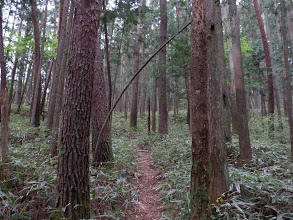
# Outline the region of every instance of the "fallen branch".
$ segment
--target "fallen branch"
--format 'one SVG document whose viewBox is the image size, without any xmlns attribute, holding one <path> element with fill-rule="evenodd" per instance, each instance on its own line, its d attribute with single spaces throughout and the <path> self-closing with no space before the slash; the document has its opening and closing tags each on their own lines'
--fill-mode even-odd
<svg viewBox="0 0 293 220">
<path fill-rule="evenodd" d="M 99 133 L 98 139 L 93 156 L 92 166 L 93 165 L 94 165 L 96 160 L 96 156 L 98 152 L 98 145 L 100 144 L 101 140 L 102 134 L 111 116 L 113 111 L 117 105 L 119 101 L 122 97 L 125 92 L 137 76 L 143 69 L 159 52 L 169 43 L 178 35 L 184 30 L 192 23 L 190 22 L 189 22 L 181 29 L 167 41 L 147 60 L 134 75 L 129 82 L 122 91 L 117 99 L 108 113 L 106 118 L 103 124 Z"/>
</svg>

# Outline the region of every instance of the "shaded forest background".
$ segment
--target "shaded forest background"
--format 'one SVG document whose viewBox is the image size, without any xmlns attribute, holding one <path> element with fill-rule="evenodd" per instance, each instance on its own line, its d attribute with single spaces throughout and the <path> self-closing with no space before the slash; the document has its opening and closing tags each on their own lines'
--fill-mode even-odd
<svg viewBox="0 0 293 220">
<path fill-rule="evenodd" d="M 293 219 L 293 130 L 292 107 L 293 2 L 289 0 L 242 1 L 158 0 L 120 0 L 114 1 L 56 0 L 28 1 L 7 0 L 1 2 L 0 20 L 1 102 L 1 152 L 0 219 L 59 219 L 63 217 L 70 219 L 88 218 L 99 219 L 130 219 L 129 214 L 138 198 L 138 193 L 133 186 L 140 170 L 137 150 L 142 149 L 150 152 L 160 175 L 157 189 L 160 193 L 164 219 L 261 219 Z"/>
</svg>

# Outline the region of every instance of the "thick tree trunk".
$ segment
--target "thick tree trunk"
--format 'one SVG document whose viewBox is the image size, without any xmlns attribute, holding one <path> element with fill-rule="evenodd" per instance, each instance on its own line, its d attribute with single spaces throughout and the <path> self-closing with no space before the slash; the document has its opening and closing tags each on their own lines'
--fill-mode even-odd
<svg viewBox="0 0 293 220">
<path fill-rule="evenodd" d="M 274 91 L 273 78 L 271 64 L 271 60 L 270 53 L 268 45 L 268 43 L 264 27 L 264 24 L 262 19 L 259 5 L 258 0 L 253 0 L 254 5 L 258 22 L 259 27 L 261 34 L 265 56 L 265 57 L 267 72 L 268 77 L 267 77 L 268 97 L 268 113 L 270 114 L 269 127 L 269 132 L 272 132 L 274 129 L 274 116 L 273 118 L 274 110 Z"/>
<path fill-rule="evenodd" d="M 5 3 L 0 3 L 0 53 L 1 75 L 1 90 L 0 94 L 1 116 L 1 151 L 2 157 L 1 172 L 0 179 L 9 179 L 10 177 L 10 170 L 8 162 L 9 162 L 9 157 L 8 128 L 8 121 L 9 117 L 8 112 L 8 99 L 7 95 L 6 72 L 6 62 L 4 54 L 3 34 L 2 21 L 3 23 L 2 16 L 2 12 L 3 4 Z"/>
<path fill-rule="evenodd" d="M 218 198 L 222 196 L 223 193 L 229 191 L 229 178 L 228 171 L 227 152 L 225 140 L 224 123 L 223 119 L 224 113 L 223 107 L 224 106 L 222 82 L 222 78 L 225 73 L 224 49 L 223 40 L 223 28 L 221 22 L 221 16 L 220 1 L 207 0 L 207 10 L 206 14 L 207 22 L 206 26 L 207 32 L 207 43 L 208 47 L 207 52 L 208 64 L 207 68 L 208 72 L 208 109 L 209 131 L 209 174 L 210 178 L 209 195 L 209 199 L 210 203 L 216 203 Z"/>
<path fill-rule="evenodd" d="M 98 142 L 97 144 L 100 131 L 108 113 L 108 105 L 106 93 L 106 89 L 103 68 L 102 57 L 102 53 L 100 47 L 100 41 L 99 39 L 96 50 L 95 69 L 94 81 L 93 85 L 92 106 L 91 120 L 92 142 L 92 151 L 93 153 L 97 152 L 97 154 L 93 156 L 93 164 L 97 166 L 105 162 L 109 162 L 113 160 L 113 153 L 111 143 L 111 131 L 110 122 L 109 120 L 106 128 L 103 132 L 102 138 L 98 145 Z"/>
<path fill-rule="evenodd" d="M 238 126 L 237 130 L 239 138 L 240 152 L 240 164 L 246 163 L 250 163 L 252 159 L 252 152 L 250 142 L 248 123 L 247 112 L 246 99 L 246 95 L 244 83 L 244 77 L 242 64 L 242 60 L 240 40 L 240 28 L 239 19 L 237 13 L 237 9 L 236 0 L 229 0 L 229 10 L 231 25 L 232 44 L 233 66 L 235 77 L 236 98 L 237 112 L 237 122 Z"/>
<path fill-rule="evenodd" d="M 98 5 L 95 0 L 77 0 L 75 3 L 75 12 L 70 51 L 69 65 L 66 83 L 65 101 L 63 109 L 63 115 L 61 135 L 61 141 L 58 159 L 58 176 L 57 174 L 58 202 L 57 204 L 60 209 L 66 207 L 64 217 L 71 220 L 78 219 L 90 219 L 90 201 L 89 178 L 89 143 L 90 127 L 91 105 L 94 70 L 94 66 L 97 43 L 98 19 L 99 21 Z"/>
<path fill-rule="evenodd" d="M 191 147 L 192 151 L 191 187 L 190 197 L 191 215 L 191 220 L 204 219 L 210 219 L 210 214 L 211 210 L 209 204 L 209 187 L 210 183 L 209 172 L 209 166 L 208 125 L 208 105 L 207 101 L 208 97 L 207 85 L 208 85 L 207 61 L 206 16 L 206 1 L 198 0 L 192 0 L 192 13 L 191 46 L 191 71 L 190 75 L 191 85 L 191 94 L 190 98 L 191 110 L 191 129 L 192 143 Z"/>
<path fill-rule="evenodd" d="M 160 134 L 167 134 L 168 132 L 168 115 L 167 94 L 167 90 L 166 69 L 166 55 L 167 57 L 166 47 L 165 47 L 160 51 L 159 56 L 159 67 L 158 88 L 159 110 L 159 125 L 158 123 L 159 128 L 158 130 Z M 160 28 L 160 46 L 162 46 L 167 40 L 167 4 L 166 0 L 160 0 L 160 15 L 161 19 Z"/>
<path fill-rule="evenodd" d="M 220 9 L 219 4 L 212 0 L 193 0 L 192 5 L 193 18 L 192 16 L 191 45 L 191 110 L 192 160 L 190 204 L 191 206 L 191 219 L 197 220 L 200 219 L 211 219 L 211 208 L 210 204 L 216 202 L 215 200 L 223 193 L 228 190 L 228 179 L 227 162 L 224 139 L 224 132 L 222 128 L 222 122 L 223 104 L 221 88 L 221 76 L 224 70 L 224 61 L 220 59 L 223 58 L 222 31 L 220 20 Z"/>
<path fill-rule="evenodd" d="M 283 40 L 283 47 L 284 59 L 284 63 L 286 75 L 286 85 L 287 95 L 287 99 L 288 121 L 290 129 L 290 133 L 291 153 L 291 161 L 293 164 L 293 126 L 292 107 L 292 92 L 291 87 L 292 89 L 291 80 L 291 76 L 289 68 L 289 64 L 288 57 L 289 59 L 288 52 L 288 48 L 287 35 L 286 37 L 287 31 L 286 25 L 287 21 L 287 18 L 285 4 L 285 0 L 280 0 L 281 2 L 281 6 L 282 20 L 281 18 L 282 24 L 282 30 L 281 32 Z"/>
</svg>

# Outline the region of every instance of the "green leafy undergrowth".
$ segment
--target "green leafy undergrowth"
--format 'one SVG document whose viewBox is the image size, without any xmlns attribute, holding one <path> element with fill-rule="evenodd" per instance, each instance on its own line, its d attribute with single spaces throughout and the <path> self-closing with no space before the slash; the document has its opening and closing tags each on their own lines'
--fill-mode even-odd
<svg viewBox="0 0 293 220">
<path fill-rule="evenodd" d="M 12 114 L 9 124 L 9 147 L 10 153 L 12 174 L 9 180 L 0 182 L 0 219 L 59 219 L 61 210 L 56 209 L 56 195 L 57 157 L 50 157 L 50 133 L 45 127 L 45 123 L 43 120 L 39 128 L 29 127 L 28 109 L 24 109 L 20 114 Z M 136 153 L 137 139 L 140 127 L 137 129 L 130 129 L 129 124 L 120 114 L 116 114 L 113 118 L 112 136 L 113 150 L 115 159 L 113 163 L 107 164 L 99 169 L 90 167 L 92 213 L 94 219 L 124 219 L 126 215 L 125 211 L 134 199 L 136 201 L 136 192 L 133 188 L 133 181 L 136 179 L 134 173 L 137 172 L 137 157 Z"/>
<path fill-rule="evenodd" d="M 219 205 L 215 205 L 215 212 L 212 219 L 257 219 L 272 220 L 293 219 L 293 168 L 289 161 L 290 157 L 290 147 L 287 141 L 289 137 L 288 129 L 285 118 L 283 121 L 284 130 L 278 130 L 278 125 L 276 116 L 276 128 L 274 132 L 274 136 L 279 137 L 283 136 L 282 140 L 277 138 L 270 139 L 264 124 L 268 122 L 268 118 L 264 118 L 254 115 L 250 121 L 250 130 L 253 152 L 253 160 L 251 164 L 243 166 L 237 165 L 237 158 L 239 154 L 239 149 L 237 137 L 233 136 L 233 142 L 228 145 L 228 154 L 230 182 L 230 191 L 226 193 L 225 198 L 229 198 L 224 201 L 219 198 Z M 161 183 L 159 187 L 162 196 L 160 200 L 163 202 L 164 215 L 165 219 L 189 219 L 189 200 L 190 182 L 191 154 L 190 149 L 191 143 L 188 126 L 184 124 L 184 120 L 177 120 L 176 124 L 173 120 L 169 120 L 169 134 L 165 136 L 161 136 L 153 134 L 149 137 L 145 136 L 152 151 L 152 155 L 156 162 L 156 166 L 161 175 Z M 179 116 L 186 113 L 181 113 Z"/>
</svg>

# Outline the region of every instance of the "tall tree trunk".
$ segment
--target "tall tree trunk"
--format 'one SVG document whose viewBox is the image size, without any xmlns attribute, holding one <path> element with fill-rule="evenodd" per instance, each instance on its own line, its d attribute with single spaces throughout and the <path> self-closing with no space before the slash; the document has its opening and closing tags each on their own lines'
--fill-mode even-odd
<svg viewBox="0 0 293 220">
<path fill-rule="evenodd" d="M 222 123 L 223 103 L 221 89 L 221 76 L 224 70 L 224 61 L 220 59 L 223 57 L 222 39 L 222 29 L 220 21 L 221 20 L 219 3 L 212 0 L 192 0 L 192 10 L 193 14 L 192 19 L 191 42 L 191 111 L 192 159 L 190 203 L 191 205 L 191 219 L 211 219 L 211 208 L 210 204 L 216 202 L 215 200 L 223 193 L 228 190 L 228 179 L 227 162 L 224 139 L 224 132 L 222 128 Z"/>
<path fill-rule="evenodd" d="M 288 53 L 288 46 L 287 37 L 286 35 L 288 31 L 286 27 L 287 19 L 285 4 L 285 0 L 280 0 L 281 4 L 281 9 L 282 17 L 281 22 L 282 20 L 282 30 L 281 32 L 283 40 L 283 45 L 284 61 L 286 76 L 286 81 L 287 99 L 288 121 L 290 129 L 290 133 L 291 153 L 291 161 L 293 164 L 293 127 L 292 108 L 292 92 L 291 87 L 292 89 L 291 80 L 291 76 L 289 68 Z"/>
<path fill-rule="evenodd" d="M 53 121 L 53 123 L 51 131 L 52 138 L 51 139 L 51 155 L 56 155 L 58 146 L 59 130 L 60 125 L 59 124 L 61 111 L 63 104 L 63 100 L 64 88 L 65 78 L 68 70 L 67 65 L 69 53 L 69 44 L 71 37 L 72 26 L 74 9 L 74 2 L 72 1 L 71 3 L 69 15 L 65 14 L 66 18 L 68 18 L 67 24 L 66 27 L 66 35 L 65 39 L 67 39 L 63 46 L 63 52 L 61 66 L 59 66 L 59 69 L 60 73 L 57 91 Z"/>
<path fill-rule="evenodd" d="M 166 58 L 167 54 L 166 47 L 165 47 L 160 51 L 159 56 L 159 68 L 158 87 L 159 109 L 159 125 L 158 123 L 159 128 L 158 130 L 160 134 L 167 134 L 168 132 L 168 115 L 167 94 L 167 90 L 166 69 Z M 160 0 L 160 17 L 161 21 L 160 26 L 160 46 L 162 46 L 167 40 L 167 1 L 165 0 Z"/>
<path fill-rule="evenodd" d="M 280 75 L 274 70 L 272 70 L 274 87 L 274 91 L 276 104 L 278 116 L 279 127 L 282 129 L 283 127 L 281 119 L 281 115 L 280 96 L 280 83 L 282 75 Z M 266 9 L 264 13 L 264 18 L 265 30 L 268 37 L 268 41 L 270 54 L 272 57 L 274 52 L 273 49 L 273 43 L 268 17 L 268 13 Z"/>
<path fill-rule="evenodd" d="M 93 164 L 98 165 L 105 162 L 109 162 L 113 160 L 113 153 L 111 143 L 111 135 L 110 131 L 111 127 L 109 120 L 106 128 L 103 132 L 102 138 L 98 145 L 97 145 L 99 133 L 108 113 L 108 105 L 106 93 L 106 89 L 104 75 L 103 71 L 102 54 L 100 47 L 100 40 L 99 38 L 96 50 L 95 69 L 94 81 L 93 85 L 92 106 L 91 120 L 92 142 Z M 94 153 L 97 152 L 97 154 Z"/>
<path fill-rule="evenodd" d="M 61 0 L 60 3 L 59 28 L 58 26 L 58 42 L 57 53 L 55 69 L 54 68 L 50 92 L 50 96 L 48 106 L 48 111 L 46 127 L 49 129 L 52 129 L 54 119 L 55 111 L 56 99 L 57 101 L 58 88 L 62 72 L 60 70 L 64 53 L 64 46 L 66 39 L 66 34 L 67 18 L 68 17 L 64 16 L 68 14 L 69 6 L 69 0 Z"/>
<path fill-rule="evenodd" d="M 106 59 L 107 67 L 108 85 L 108 108 L 110 111 L 112 104 L 112 82 L 111 78 L 110 61 L 109 44 L 108 36 L 107 23 L 107 17 L 105 16 L 104 22 L 105 40 L 105 45 Z M 103 7 L 104 15 L 106 12 L 106 7 L 105 0 L 103 0 Z"/>
<path fill-rule="evenodd" d="M 60 209 L 66 207 L 64 217 L 71 220 L 76 219 L 90 219 L 90 201 L 89 178 L 89 143 L 90 127 L 91 105 L 93 83 L 95 55 L 96 54 L 98 25 L 99 17 L 97 0 L 77 0 L 75 3 L 75 10 L 74 23 L 72 32 L 72 36 L 68 72 L 66 82 L 65 102 L 63 109 L 63 115 L 61 135 L 61 141 L 58 159 L 58 176 L 57 174 L 58 202 L 57 204 Z"/>
<path fill-rule="evenodd" d="M 1 174 L 0 178 L 3 179 L 9 179 L 10 177 L 10 169 L 8 164 L 9 160 L 9 156 L 8 129 L 8 121 L 9 117 L 8 112 L 8 99 L 7 95 L 6 72 L 6 62 L 4 54 L 3 32 L 2 21 L 3 23 L 2 16 L 3 3 L 4 2 L 0 3 L 0 53 L 1 75 L 1 90 L 0 94 L 1 116 L 1 147 L 2 159 Z"/>
<path fill-rule="evenodd" d="M 264 27 L 264 24 L 262 19 L 259 5 L 258 0 L 253 0 L 254 5 L 258 22 L 259 27 L 261 34 L 265 56 L 265 57 L 267 72 L 268 77 L 267 77 L 268 97 L 268 113 L 270 114 L 269 127 L 269 132 L 271 133 L 274 129 L 274 116 L 273 118 L 274 110 L 274 91 L 273 78 L 271 65 L 271 61 L 270 52 L 269 50 L 268 43 Z"/>
<path fill-rule="evenodd" d="M 137 76 L 134 81 L 132 88 L 132 99 L 131 106 L 130 125 L 132 127 L 136 127 L 137 125 L 138 104 L 138 91 L 139 81 L 139 77 Z M 135 38 L 135 48 L 133 54 L 133 64 L 134 72 L 137 72 L 139 68 L 140 50 L 140 41 L 139 41 L 141 34 L 141 30 L 142 26 L 141 21 L 141 9 L 143 5 L 144 0 L 141 1 L 140 9 L 140 13 L 138 16 L 137 30 Z"/>
<path fill-rule="evenodd" d="M 233 65 L 235 77 L 236 98 L 237 112 L 237 122 L 238 126 L 237 130 L 239 138 L 240 154 L 240 164 L 246 163 L 250 163 L 252 159 L 252 152 L 250 142 L 248 123 L 247 115 L 246 96 L 245 88 L 244 83 L 244 77 L 242 64 L 242 60 L 240 40 L 240 28 L 239 19 L 237 13 L 237 9 L 236 0 L 229 0 L 229 10 L 231 25 L 232 45 Z"/>
<path fill-rule="evenodd" d="M 220 1 L 207 0 L 207 10 L 206 14 L 207 22 L 207 27 L 206 25 L 208 39 L 207 43 L 208 47 L 207 52 L 208 56 L 208 67 L 207 65 L 208 73 L 208 109 L 209 131 L 209 168 L 210 174 L 209 199 L 210 203 L 216 203 L 216 200 L 229 190 L 229 178 L 228 171 L 227 152 L 225 140 L 225 133 L 223 129 L 224 123 L 223 119 L 224 113 L 223 108 L 224 106 L 222 82 L 222 78 L 226 71 L 225 66 L 223 37 L 221 17 Z"/>
<path fill-rule="evenodd" d="M 42 56 L 44 49 L 44 40 L 42 43 L 42 50 L 41 52 L 40 43 L 40 38 L 39 25 L 37 13 L 37 7 L 36 0 L 31 0 L 32 17 L 34 30 L 35 49 L 34 54 L 34 67 L 33 71 L 34 81 L 34 89 L 32 101 L 31 106 L 31 114 L 30 125 L 36 127 L 40 126 L 40 116 L 41 114 L 40 110 L 41 89 L 42 91 L 41 84 L 41 68 Z M 43 26 L 43 30 L 45 34 L 47 15 L 47 8 L 48 0 L 46 2 L 45 16 Z"/>
<path fill-rule="evenodd" d="M 229 61 L 230 73 L 231 74 L 230 79 L 230 98 L 231 105 L 230 103 L 231 110 L 232 124 L 233 132 L 236 133 L 237 133 L 237 119 L 236 98 L 235 79 L 234 66 L 233 62 L 232 47 L 231 37 L 230 28 L 228 17 L 228 4 L 225 2 L 224 1 L 222 8 L 222 18 L 224 26 L 225 32 L 225 37 L 227 45 L 228 61 Z"/>
</svg>

